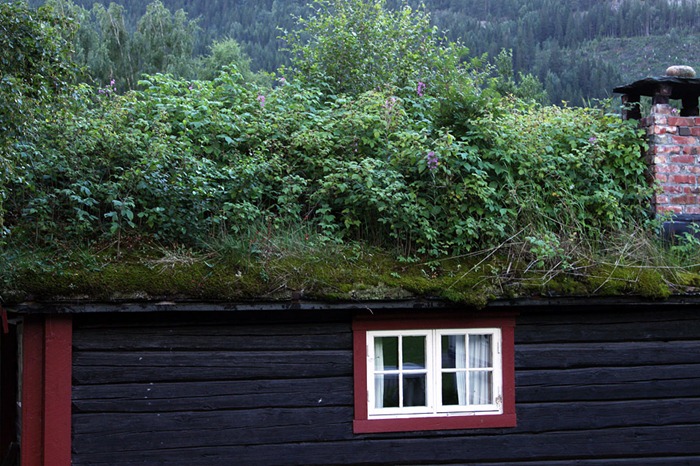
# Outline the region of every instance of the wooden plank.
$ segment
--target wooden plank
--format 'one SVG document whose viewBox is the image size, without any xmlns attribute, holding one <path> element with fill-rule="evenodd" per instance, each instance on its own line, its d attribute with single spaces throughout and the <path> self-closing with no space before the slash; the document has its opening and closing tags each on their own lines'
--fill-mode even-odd
<svg viewBox="0 0 700 466">
<path fill-rule="evenodd" d="M 518 327 L 524 327 L 532 325 L 539 326 L 567 326 L 583 324 L 599 323 L 608 325 L 647 322 L 684 321 L 695 322 L 698 318 L 698 308 L 659 307 L 645 308 L 637 306 L 625 309 L 615 306 L 582 306 L 567 310 L 559 308 L 553 310 L 545 308 L 530 309 L 519 314 L 517 323 Z"/>
<path fill-rule="evenodd" d="M 690 364 L 697 363 L 700 357 L 700 341 L 652 341 L 648 342 L 627 342 L 581 343 L 524 344 L 516 345 L 515 363 L 517 371 L 522 369 L 569 368 L 583 367 L 632 366 L 671 364 Z"/>
<path fill-rule="evenodd" d="M 700 335 L 700 318 L 681 320 L 644 320 L 640 316 L 640 320 L 627 322 L 608 322 L 603 316 L 600 321 L 571 323 L 561 322 L 523 324 L 519 322 L 516 334 L 516 344 L 523 343 L 583 342 L 634 341 L 682 340 L 695 339 Z"/>
<path fill-rule="evenodd" d="M 104 412 L 116 413 L 123 412 L 160 412 L 193 410 L 198 411 L 237 409 L 259 406 L 285 408 L 291 407 L 330 406 L 351 406 L 353 402 L 351 377 L 332 377 L 328 378 L 317 378 L 266 380 L 214 381 L 203 384 L 199 382 L 124 384 L 108 385 L 81 385 L 73 387 L 73 413 Z"/>
<path fill-rule="evenodd" d="M 521 403 L 517 405 L 518 427 L 516 432 L 580 431 L 637 426 L 657 426 L 687 424 L 696 424 L 700 430 L 700 398 L 669 399 L 599 402 Z M 698 440 L 700 440 L 700 432 L 698 432 Z"/>
<path fill-rule="evenodd" d="M 44 431 L 43 440 L 44 464 L 55 466 L 69 466 L 71 462 L 71 359 L 72 319 L 70 315 L 45 316 L 44 363 L 43 427 Z"/>
<path fill-rule="evenodd" d="M 113 352 L 78 352 L 73 355 L 73 379 L 75 384 L 90 384 L 183 381 L 234 380 L 246 379 L 348 376 L 352 374 L 352 352 L 342 351 L 285 352 L 255 351 L 248 352 L 230 351 L 195 351 L 189 352 L 165 351 Z"/>
<path fill-rule="evenodd" d="M 95 442 L 104 442 L 111 451 L 127 451 L 147 445 L 159 448 L 195 447 L 225 445 L 233 438 L 238 445 L 343 440 L 352 439 L 352 407 L 319 407 L 295 409 L 283 408 L 269 408 L 196 412 L 118 413 L 74 414 L 74 443 L 91 445 Z M 525 404 L 517 406 L 518 424 L 517 429 L 499 429 L 511 436 L 525 434 L 570 431 L 593 432 L 598 430 L 636 426 L 661 426 L 695 424 L 700 430 L 700 420 L 696 413 L 700 412 L 700 399 L 678 399 L 620 402 L 548 403 Z M 487 429 L 461 432 L 469 436 L 495 433 Z M 440 434 L 422 434 L 436 439 Z"/>
<path fill-rule="evenodd" d="M 527 460 L 511 462 L 489 462 L 481 464 L 491 466 L 641 466 L 697 466 L 700 462 L 700 456 L 680 456 L 656 458 L 646 457 L 642 459 L 638 458 L 609 458 L 601 459 L 569 460 L 559 461 L 561 460 L 549 461 L 540 460 L 532 461 Z"/>
<path fill-rule="evenodd" d="M 323 408 L 238 410 L 207 412 L 150 413 L 128 414 L 80 414 L 74 416 L 73 441 L 73 452 L 79 454 L 94 451 L 107 451 L 117 454 L 130 451 L 198 447 L 214 447 L 224 445 L 246 445 L 303 442 L 319 442 L 352 438 L 352 423 L 345 421 L 352 418 L 352 407 L 325 407 Z"/>
<path fill-rule="evenodd" d="M 449 436 L 434 438 L 390 438 L 377 435 L 360 437 L 350 441 L 302 443 L 280 443 L 268 445 L 231 446 L 129 451 L 118 454 L 119 464 L 126 466 L 148 463 L 175 465 L 204 466 L 239 464 L 295 464 L 314 465 L 380 463 L 434 464 L 439 457 L 441 463 L 481 464 L 522 460 L 526 459 L 535 464 L 542 460 L 576 461 L 621 458 L 637 459 L 637 464 L 645 464 L 648 457 L 661 458 L 665 457 L 700 456 L 700 430 L 697 424 L 687 426 L 643 427 L 570 432 L 552 432 L 544 434 Z M 91 465 L 114 464 L 115 456 L 112 452 L 94 450 L 77 452 L 73 456 L 73 465 Z"/>
<path fill-rule="evenodd" d="M 352 319 L 352 309 L 340 309 L 329 312 L 322 310 L 309 310 L 289 312 L 276 306 L 266 309 L 260 304 L 256 302 L 254 312 L 232 312 L 224 308 L 218 310 L 192 309 L 192 313 L 180 312 L 174 312 L 167 305 L 159 312 L 113 312 L 108 309 L 111 305 L 102 303 L 91 307 L 87 307 L 79 311 L 75 323 L 75 329 L 106 328 L 141 328 L 145 327 L 162 328 L 168 328 L 174 326 L 196 327 L 203 324 L 220 327 L 256 324 L 264 323 L 295 326 L 300 324 L 321 325 L 337 323 L 349 323 Z M 187 303 L 179 303 L 178 306 L 187 306 Z M 265 319 L 260 319 L 263 314 Z M 203 305 L 208 306 L 208 302 Z"/>
<path fill-rule="evenodd" d="M 700 397 L 700 364 L 623 367 L 613 367 L 573 369 L 519 370 L 516 374 L 516 392 L 517 402 L 596 400 L 621 400 L 690 397 Z"/>
<path fill-rule="evenodd" d="M 21 387 L 20 391 L 22 411 L 20 412 L 21 434 L 20 442 L 21 458 L 21 466 L 40 466 L 44 465 L 43 444 L 44 440 L 43 421 L 44 376 L 43 369 L 45 365 L 44 356 L 44 343 L 45 337 L 43 319 L 36 316 L 28 316 L 24 321 L 22 330 L 21 367 Z"/>
<path fill-rule="evenodd" d="M 300 351 L 314 349 L 344 349 L 350 347 L 351 332 L 297 335 L 291 334 L 283 335 L 272 332 L 267 335 L 233 335 L 220 332 L 208 332 L 201 335 L 194 335 L 186 333 L 175 333 L 173 329 L 160 333 L 151 328 L 152 332 L 132 332 L 124 333 L 91 331 L 88 335 L 82 332 L 78 335 L 74 346 L 76 350 L 133 350 L 137 351 L 165 349 L 172 350 L 225 350 L 234 348 L 241 351 L 260 350 L 295 350 Z"/>
</svg>

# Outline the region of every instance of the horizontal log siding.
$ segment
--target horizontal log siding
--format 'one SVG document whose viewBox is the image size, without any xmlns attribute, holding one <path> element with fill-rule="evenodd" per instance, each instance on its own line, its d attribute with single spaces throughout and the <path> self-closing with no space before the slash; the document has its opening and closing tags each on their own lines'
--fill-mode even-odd
<svg viewBox="0 0 700 466">
<path fill-rule="evenodd" d="M 294 319 L 270 314 L 260 321 L 227 320 L 219 315 L 200 314 L 189 322 L 180 317 L 98 316 L 77 318 L 74 326 L 73 465 L 123 464 L 214 465 L 245 464 L 485 464 L 494 466 L 563 465 L 700 465 L 700 311 L 681 310 L 631 311 L 586 309 L 579 312 L 522 311 L 516 326 L 516 395 L 518 427 L 510 429 L 353 435 L 352 348 L 349 317 Z"/>
</svg>

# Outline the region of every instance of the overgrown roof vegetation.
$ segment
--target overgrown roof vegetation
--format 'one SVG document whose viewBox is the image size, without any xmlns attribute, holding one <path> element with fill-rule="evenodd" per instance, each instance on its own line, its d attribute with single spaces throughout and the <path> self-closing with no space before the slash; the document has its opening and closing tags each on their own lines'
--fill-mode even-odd
<svg viewBox="0 0 700 466">
<path fill-rule="evenodd" d="M 32 130 L 3 136 L 2 155 L 6 168 L 2 181 L 4 228 L 0 273 L 3 300 L 75 298 L 96 299 L 275 299 L 297 294 L 318 299 L 385 299 L 421 295 L 480 304 L 496 297 L 550 293 L 566 295 L 613 294 L 669 295 L 676 285 L 693 286 L 699 278 L 682 261 L 691 260 L 695 245 L 691 237 L 668 250 L 656 239 L 655 223 L 648 218 L 649 187 L 641 154 L 645 146 L 638 128 L 601 108 L 544 107 L 534 102 L 532 88 L 519 87 L 482 60 L 465 61 L 459 45 L 441 42 L 423 10 L 395 12 L 359 1 L 321 1 L 322 10 L 304 23 L 308 36 L 290 37 L 295 57 L 293 68 L 281 71 L 273 88 L 245 82 L 235 68 L 224 69 L 214 80 L 186 81 L 162 75 L 145 76 L 141 90 L 122 94 L 112 86 L 59 85 L 48 99 L 34 99 L 29 77 L 14 73 L 0 90 L 2 121 Z M 12 37 L 22 45 L 33 39 L 54 46 L 59 36 L 40 36 L 32 29 Z M 27 9 L 1 6 L 3 22 L 11 15 L 27 22 Z M 17 99 L 31 99 L 32 111 L 16 114 L 9 109 Z M 376 42 L 392 26 L 397 40 Z"/>
</svg>

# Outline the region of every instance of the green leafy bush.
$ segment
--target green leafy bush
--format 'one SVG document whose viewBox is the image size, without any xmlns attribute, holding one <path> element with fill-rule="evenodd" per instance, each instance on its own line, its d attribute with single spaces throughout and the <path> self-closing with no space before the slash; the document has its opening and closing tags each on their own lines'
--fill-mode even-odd
<svg viewBox="0 0 700 466">
<path fill-rule="evenodd" d="M 422 10 L 385 11 L 382 2 L 339 2 L 322 0 L 316 3 L 324 13 L 305 22 L 311 42 L 294 35 L 298 71 L 309 71 L 308 78 L 281 76 L 274 88 L 247 83 L 235 67 L 226 68 L 210 81 L 189 81 L 166 75 L 147 76 L 140 84 L 140 90 L 118 95 L 113 84 L 100 88 L 78 85 L 34 126 L 34 136 L 13 145 L 17 174 L 6 187 L 8 224 L 16 238 L 31 239 L 34 243 L 156 241 L 192 246 L 252 235 L 251 228 L 313 232 L 323 241 L 362 241 L 391 249 L 401 255 L 435 257 L 495 246 L 519 233 L 527 240 L 533 255 L 548 259 L 578 237 L 596 240 L 644 217 L 651 189 L 644 178 L 643 139 L 635 126 L 597 108 L 542 107 L 531 98 L 509 94 L 516 84 L 493 75 L 493 68 L 480 58 L 464 63 L 458 45 L 440 43 Z M 333 48 L 346 44 L 348 57 Z"/>
</svg>

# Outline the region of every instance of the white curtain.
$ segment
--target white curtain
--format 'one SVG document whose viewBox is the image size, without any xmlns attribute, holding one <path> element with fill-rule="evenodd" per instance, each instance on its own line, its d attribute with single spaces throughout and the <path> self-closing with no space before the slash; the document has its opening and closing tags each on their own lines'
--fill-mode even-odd
<svg viewBox="0 0 700 466">
<path fill-rule="evenodd" d="M 487 369 L 492 367 L 491 356 L 492 352 L 491 335 L 469 335 L 469 369 Z M 488 370 L 471 370 L 469 383 L 470 387 L 470 404 L 492 404 L 491 376 L 492 371 Z"/>
<path fill-rule="evenodd" d="M 457 393 L 458 397 L 458 403 L 461 407 L 467 404 L 467 396 L 466 389 L 467 391 L 466 351 L 465 336 L 460 335 L 455 337 L 455 365 L 457 369 L 463 369 L 456 372 Z"/>
<path fill-rule="evenodd" d="M 375 386 L 375 408 L 382 408 L 384 404 L 384 374 L 375 374 L 374 384 Z M 374 339 L 374 352 L 375 366 L 374 364 L 375 371 L 384 370 L 383 343 L 383 339 L 378 337 Z"/>
</svg>

